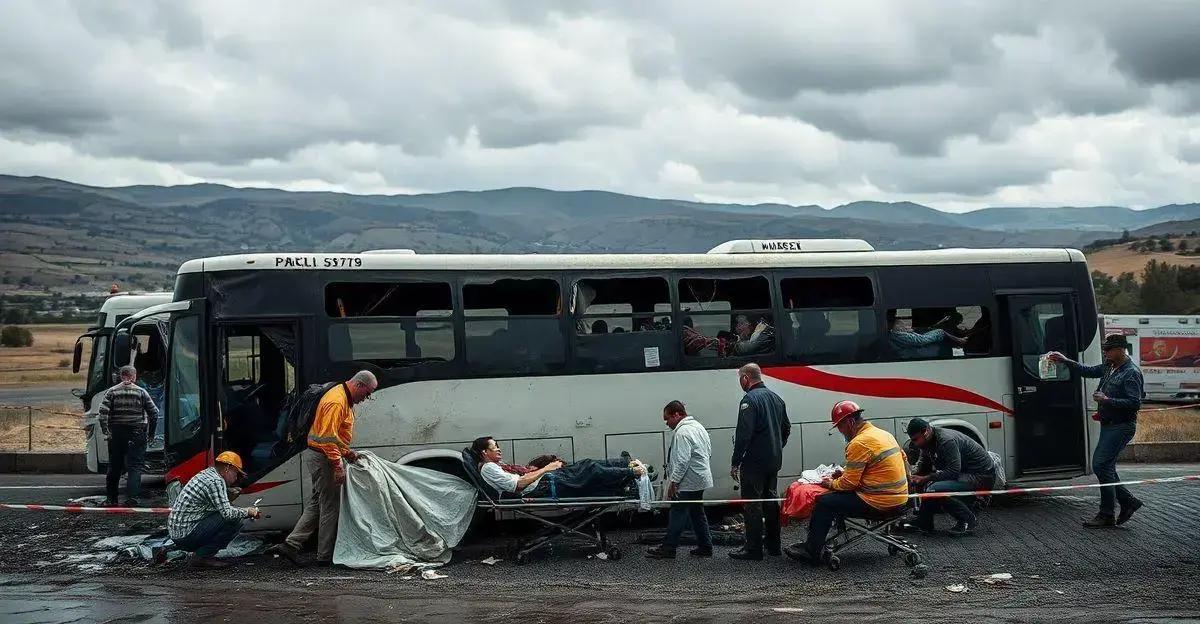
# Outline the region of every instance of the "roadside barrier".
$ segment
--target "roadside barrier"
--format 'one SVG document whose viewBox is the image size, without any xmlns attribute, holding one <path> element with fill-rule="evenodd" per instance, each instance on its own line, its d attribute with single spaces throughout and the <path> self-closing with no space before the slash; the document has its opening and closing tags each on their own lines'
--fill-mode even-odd
<svg viewBox="0 0 1200 624">
<path fill-rule="evenodd" d="M 0 509 L 6 509 L 32 511 L 53 511 L 69 513 L 92 513 L 121 515 L 134 514 L 157 514 L 162 515 L 169 514 L 172 509 L 156 507 L 151 508 L 141 507 L 88 507 L 80 505 L 68 505 L 64 506 L 31 504 L 16 504 L 0 503 Z"/>
</svg>

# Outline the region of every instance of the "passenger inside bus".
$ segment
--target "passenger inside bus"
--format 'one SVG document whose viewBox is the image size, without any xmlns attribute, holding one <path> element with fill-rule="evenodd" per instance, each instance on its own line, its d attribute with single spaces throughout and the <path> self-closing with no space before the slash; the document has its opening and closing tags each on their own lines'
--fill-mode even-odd
<svg viewBox="0 0 1200 624">
<path fill-rule="evenodd" d="M 922 332 L 916 331 L 917 321 L 910 318 L 913 328 L 908 330 L 901 326 L 896 310 L 888 310 L 887 317 L 889 332 L 888 341 L 896 356 L 902 359 L 914 359 L 938 357 L 942 350 L 942 346 L 961 346 L 965 344 L 966 340 L 946 331 L 945 329 L 937 328 Z M 946 318 L 947 323 L 953 319 Z"/>
<path fill-rule="evenodd" d="M 523 474 L 506 471 L 502 462 L 503 454 L 493 437 L 485 436 L 476 439 L 471 445 L 471 454 L 475 457 L 482 479 L 501 496 L 518 496 L 528 498 L 566 498 L 623 496 L 634 486 L 637 479 L 647 473 L 646 467 L 639 461 L 624 457 L 604 460 L 584 459 L 567 465 L 560 460 L 550 462 L 539 468 L 534 467 Z"/>
</svg>

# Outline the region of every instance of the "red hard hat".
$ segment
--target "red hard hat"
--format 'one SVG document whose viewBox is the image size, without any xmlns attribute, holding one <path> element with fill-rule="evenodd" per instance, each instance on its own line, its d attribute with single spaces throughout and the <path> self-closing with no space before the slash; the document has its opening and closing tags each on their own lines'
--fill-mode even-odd
<svg viewBox="0 0 1200 624">
<path fill-rule="evenodd" d="M 831 411 L 831 419 L 832 423 L 831 432 L 844 418 L 863 412 L 863 410 L 857 403 L 847 400 L 838 402 L 834 405 Z"/>
</svg>

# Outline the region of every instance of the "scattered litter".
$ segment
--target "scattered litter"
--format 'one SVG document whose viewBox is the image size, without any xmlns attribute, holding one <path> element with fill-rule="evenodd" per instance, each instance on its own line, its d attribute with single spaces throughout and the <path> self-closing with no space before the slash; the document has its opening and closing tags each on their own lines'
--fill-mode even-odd
<svg viewBox="0 0 1200 624">
<path fill-rule="evenodd" d="M 147 535 L 131 535 L 129 536 L 117 536 L 105 538 L 98 541 L 93 544 L 93 548 L 99 550 L 113 550 L 132 546 L 136 546 L 147 540 L 151 536 Z"/>
<path fill-rule="evenodd" d="M 434 580 L 439 579 L 448 578 L 448 575 L 440 574 L 436 570 L 432 569 L 426 569 L 421 571 L 421 577 L 426 580 Z"/>
<path fill-rule="evenodd" d="M 403 576 L 402 575 L 401 580 L 411 580 L 416 578 L 410 575 L 409 575 L 407 576 Z"/>
<path fill-rule="evenodd" d="M 105 501 L 106 497 L 103 495 L 94 495 L 92 496 L 86 496 L 78 498 L 70 499 L 69 498 L 68 503 L 73 505 L 90 506 L 98 506 Z"/>
<path fill-rule="evenodd" d="M 495 557 L 489 557 L 479 562 L 483 564 L 491 566 L 503 560 Z"/>
<path fill-rule="evenodd" d="M 1029 575 L 1029 578 L 1032 579 L 1039 579 L 1043 578 L 1041 576 L 1036 574 Z"/>
<path fill-rule="evenodd" d="M 992 585 L 1013 585 L 1012 580 L 1013 578 L 1011 573 L 993 573 L 995 574 L 986 575 L 972 576 L 971 579 L 976 582 Z"/>
<path fill-rule="evenodd" d="M 600 553 L 596 553 L 595 557 L 598 559 L 602 560 L 606 560 L 610 557 L 609 556 L 606 552 L 598 552 Z"/>
<path fill-rule="evenodd" d="M 34 525 L 29 525 L 27 528 L 31 530 L 39 528 L 40 525 L 36 525 L 36 524 Z"/>
<path fill-rule="evenodd" d="M 234 540 L 215 555 L 219 558 L 231 558 L 248 556 L 260 552 L 266 548 L 266 543 L 261 538 L 238 535 Z"/>
<path fill-rule="evenodd" d="M 967 586 L 964 584 L 954 584 L 945 587 L 945 591 L 946 590 L 953 593 L 965 593 L 969 591 Z"/>
<path fill-rule="evenodd" d="M 386 569 L 386 574 L 394 574 L 398 573 L 402 574 L 410 572 L 418 567 L 416 563 L 406 563 L 402 564 L 399 564 Z"/>
<path fill-rule="evenodd" d="M 309 581 L 304 583 L 305 587 L 310 587 L 315 585 L 316 583 L 312 581 Z"/>
<path fill-rule="evenodd" d="M 1061 595 L 1065 595 L 1065 592 L 1064 592 L 1060 590 L 1054 590 L 1055 593 Z"/>
<path fill-rule="evenodd" d="M 81 564 L 77 566 L 77 569 L 82 572 L 96 572 L 104 570 L 104 565 L 102 564 L 88 563 L 90 564 Z"/>
<path fill-rule="evenodd" d="M 778 613 L 803 613 L 805 609 L 796 607 L 776 607 L 771 610 Z"/>
</svg>

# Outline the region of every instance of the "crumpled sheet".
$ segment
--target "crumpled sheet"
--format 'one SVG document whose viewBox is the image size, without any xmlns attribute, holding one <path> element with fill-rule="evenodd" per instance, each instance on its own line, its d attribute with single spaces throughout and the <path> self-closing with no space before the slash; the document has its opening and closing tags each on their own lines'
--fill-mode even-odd
<svg viewBox="0 0 1200 624">
<path fill-rule="evenodd" d="M 458 544 L 466 532 L 476 508 L 477 492 L 473 486 L 454 476 L 438 471 L 388 462 L 368 451 L 359 451 L 359 462 L 347 464 L 345 485 L 342 490 L 337 540 L 333 557 L 333 563 L 359 569 L 408 569 L 433 567 L 449 562 L 451 555 L 450 549 Z"/>
<path fill-rule="evenodd" d="M 785 493 L 783 504 L 780 507 L 780 518 L 782 526 L 787 526 L 790 520 L 800 520 L 809 518 L 818 497 L 830 491 L 817 484 L 807 483 L 800 481 L 791 483 Z"/>
<path fill-rule="evenodd" d="M 994 480 L 992 485 L 993 489 L 1004 489 L 1007 484 L 1004 468 L 1004 462 L 1000 455 L 992 451 L 987 452 L 992 459 L 995 467 Z"/>
<path fill-rule="evenodd" d="M 842 468 L 836 465 L 828 465 L 822 464 L 816 468 L 802 471 L 801 475 L 798 481 L 802 483 L 819 484 L 826 478 L 831 478 L 835 471 Z"/>
</svg>

